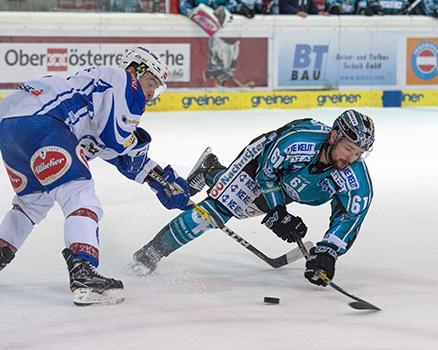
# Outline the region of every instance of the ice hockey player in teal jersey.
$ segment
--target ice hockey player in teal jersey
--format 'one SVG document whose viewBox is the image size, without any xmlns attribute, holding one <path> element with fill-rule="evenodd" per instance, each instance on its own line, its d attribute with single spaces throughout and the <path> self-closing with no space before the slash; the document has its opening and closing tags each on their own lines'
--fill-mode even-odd
<svg viewBox="0 0 438 350">
<path fill-rule="evenodd" d="M 374 125 L 371 118 L 354 110 L 347 110 L 336 119 L 332 127 L 312 119 L 295 120 L 278 129 L 259 136 L 249 143 L 228 168 L 221 165 L 215 155 L 206 150 L 187 178 L 193 196 L 208 184 L 208 197 L 198 204 L 217 220 L 225 223 L 233 217 L 240 219 L 263 215 L 262 223 L 285 241 L 292 242 L 306 235 L 307 227 L 302 219 L 289 213 L 286 206 L 291 203 L 317 206 L 331 202 L 331 214 L 327 231 L 321 235 L 321 239 L 310 251 L 310 257 L 306 263 L 305 277 L 312 283 L 325 286 L 326 282 L 320 279 L 317 270 L 323 270 L 330 279 L 334 277 L 336 259 L 350 249 L 358 234 L 371 202 L 373 194 L 372 185 L 363 155 L 370 152 L 374 141 Z M 161 229 L 149 243 L 134 253 L 131 266 L 136 274 L 143 275 L 155 270 L 159 260 L 198 237 L 213 226 L 195 210 L 186 210 Z"/>
</svg>

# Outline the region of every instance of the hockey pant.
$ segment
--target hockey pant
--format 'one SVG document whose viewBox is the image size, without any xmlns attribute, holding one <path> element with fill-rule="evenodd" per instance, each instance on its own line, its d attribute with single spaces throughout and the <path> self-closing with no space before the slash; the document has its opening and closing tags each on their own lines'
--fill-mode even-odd
<svg viewBox="0 0 438 350">
<path fill-rule="evenodd" d="M 2 155 L 11 184 L 16 194 L 12 201 L 13 207 L 6 215 L 0 225 L 0 238 L 19 249 L 33 229 L 34 225 L 42 221 L 56 201 L 59 204 L 65 216 L 64 233 L 66 246 L 70 247 L 74 244 L 81 244 L 85 247 L 94 247 L 93 253 L 84 248 L 84 253 L 78 253 L 97 266 L 98 238 L 98 222 L 103 214 L 102 207 L 96 195 L 93 181 L 85 158 L 75 136 L 63 122 L 50 117 L 37 116 L 6 119 L 0 122 L 0 148 Z"/>
</svg>

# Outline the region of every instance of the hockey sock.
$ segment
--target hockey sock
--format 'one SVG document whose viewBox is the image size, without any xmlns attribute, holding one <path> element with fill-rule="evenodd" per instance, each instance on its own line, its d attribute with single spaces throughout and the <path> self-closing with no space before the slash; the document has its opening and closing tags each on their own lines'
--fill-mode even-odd
<svg viewBox="0 0 438 350">
<path fill-rule="evenodd" d="M 99 251 L 98 224 L 92 216 L 91 214 L 89 215 L 77 215 L 68 216 L 65 221 L 64 228 L 65 245 L 71 249 L 79 258 L 89 261 L 93 266 L 98 267 Z M 93 212 L 86 209 L 79 209 L 84 210 L 93 213 Z"/>
</svg>

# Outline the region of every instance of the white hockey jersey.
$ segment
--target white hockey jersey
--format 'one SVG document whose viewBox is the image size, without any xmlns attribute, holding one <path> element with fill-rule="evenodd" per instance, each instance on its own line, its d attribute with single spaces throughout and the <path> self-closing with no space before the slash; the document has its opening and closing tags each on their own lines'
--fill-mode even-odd
<svg viewBox="0 0 438 350">
<path fill-rule="evenodd" d="M 4 118 L 42 116 L 56 118 L 64 121 L 77 138 L 88 159 L 92 159 L 98 156 L 107 160 L 126 154 L 137 145 L 138 141 L 134 133 L 138 125 L 146 103 L 146 98 L 136 78 L 126 71 L 120 68 L 108 67 L 92 67 L 66 78 L 54 76 L 47 76 L 22 84 L 16 92 L 0 101 L 0 120 Z"/>
</svg>

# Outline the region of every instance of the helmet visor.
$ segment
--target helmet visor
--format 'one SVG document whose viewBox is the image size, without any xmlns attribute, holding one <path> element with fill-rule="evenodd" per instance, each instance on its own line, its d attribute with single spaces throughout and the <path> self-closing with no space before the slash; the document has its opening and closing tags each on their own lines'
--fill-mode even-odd
<svg viewBox="0 0 438 350">
<path fill-rule="evenodd" d="M 163 83 L 158 87 L 156 88 L 154 93 L 154 97 L 153 97 L 154 99 L 157 98 L 166 90 L 167 86 L 165 83 Z"/>
</svg>

